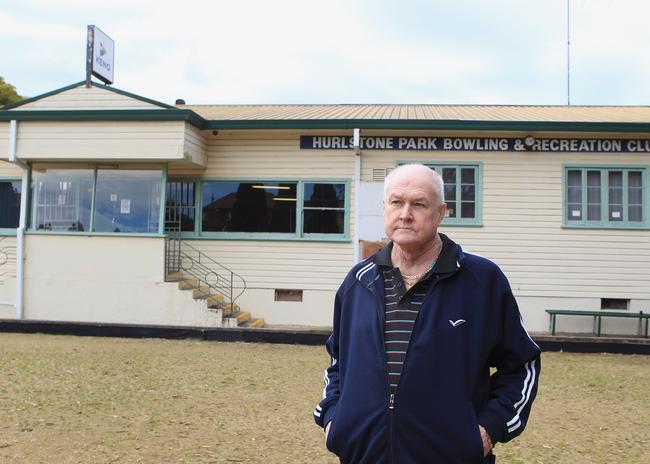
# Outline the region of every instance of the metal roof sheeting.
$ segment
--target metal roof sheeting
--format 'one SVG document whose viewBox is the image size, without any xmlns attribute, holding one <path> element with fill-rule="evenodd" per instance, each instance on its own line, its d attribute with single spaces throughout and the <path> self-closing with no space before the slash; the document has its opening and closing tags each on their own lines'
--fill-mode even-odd
<svg viewBox="0 0 650 464">
<path fill-rule="evenodd" d="M 292 105 L 183 105 L 177 107 L 191 110 L 207 120 L 221 121 L 266 120 L 391 120 L 396 121 L 407 120 L 504 121 L 587 122 L 634 122 L 645 123 L 650 122 L 650 106 L 509 106 L 487 105 L 403 105 L 373 104 L 296 104 Z"/>
</svg>

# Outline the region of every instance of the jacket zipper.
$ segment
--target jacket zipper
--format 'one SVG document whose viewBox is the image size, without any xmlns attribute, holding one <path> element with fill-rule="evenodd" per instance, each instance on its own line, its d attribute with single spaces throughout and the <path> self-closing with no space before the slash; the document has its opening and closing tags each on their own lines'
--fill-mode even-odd
<svg viewBox="0 0 650 464">
<path fill-rule="evenodd" d="M 379 331 L 381 338 L 381 343 L 383 356 L 384 366 L 387 366 L 386 360 L 385 347 L 384 329 L 383 325 L 382 308 L 384 308 L 384 304 L 379 297 L 372 284 L 366 287 L 374 296 L 378 304 L 377 308 L 378 321 L 380 325 Z M 389 398 L 388 411 L 389 409 L 389 438 L 390 460 L 394 464 L 393 428 L 395 404 L 395 393 L 390 393 Z M 386 375 L 386 385 L 389 391 L 390 392 L 390 383 L 388 375 Z"/>
<path fill-rule="evenodd" d="M 391 463 L 395 463 L 394 456 L 394 450 L 393 427 L 394 420 L 395 400 L 395 393 L 390 393 L 389 398 L 389 437 L 390 459 Z"/>
<path fill-rule="evenodd" d="M 389 442 L 390 449 L 391 463 L 394 463 L 394 446 L 393 427 L 395 408 L 395 397 L 399 388 L 399 384 L 398 384 L 394 393 L 390 393 L 389 398 L 389 411 L 390 433 L 390 444 Z M 414 322 L 413 328 L 409 342 L 409 347 L 407 350 L 402 368 L 402 376 L 406 370 L 406 363 L 409 357 L 410 346 L 411 342 L 414 338 L 415 332 L 417 327 L 417 323 L 420 318 L 420 314 L 419 311 Z M 443 277 L 439 276 L 434 278 L 435 279 L 432 283 L 423 301 L 423 307 L 425 302 L 430 297 L 439 281 L 448 277 L 450 275 L 444 275 Z M 382 332 L 382 342 L 383 340 L 383 330 Z M 400 380 L 401 382 L 401 375 Z"/>
<path fill-rule="evenodd" d="M 389 443 L 391 463 L 395 463 L 394 456 L 394 445 L 393 428 L 395 409 L 395 398 L 399 385 L 396 388 L 394 393 L 389 393 L 389 402 L 388 406 L 389 414 Z M 443 280 L 450 275 L 441 276 L 437 276 L 428 291 L 424 301 L 426 301 L 440 280 Z M 378 303 L 380 309 L 384 306 L 379 297 L 375 291 L 373 285 L 366 287 L 375 297 Z M 384 365 L 386 365 L 385 344 L 383 325 L 380 329 L 382 344 L 382 351 L 384 354 Z M 413 339 L 418 320 L 420 315 L 418 311 L 411 335 L 411 340 Z M 408 348 L 402 369 L 402 374 L 405 372 L 406 362 L 408 358 Z M 390 383 L 388 375 L 386 375 L 387 384 L 390 392 Z"/>
</svg>

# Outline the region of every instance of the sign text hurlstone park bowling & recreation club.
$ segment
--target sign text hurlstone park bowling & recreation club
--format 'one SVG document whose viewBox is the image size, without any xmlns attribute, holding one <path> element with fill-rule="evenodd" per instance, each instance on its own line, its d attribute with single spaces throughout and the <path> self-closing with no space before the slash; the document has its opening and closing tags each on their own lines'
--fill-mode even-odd
<svg viewBox="0 0 650 464">
<path fill-rule="evenodd" d="M 520 151 L 543 152 L 593 152 L 650 153 L 650 139 L 587 139 L 565 138 L 535 138 L 531 137 L 521 138 L 467 137 L 418 137 L 396 136 L 366 136 L 359 139 L 360 149 L 373 150 L 419 150 L 442 151 Z M 300 136 L 300 149 L 354 149 L 354 138 L 351 136 Z"/>
</svg>

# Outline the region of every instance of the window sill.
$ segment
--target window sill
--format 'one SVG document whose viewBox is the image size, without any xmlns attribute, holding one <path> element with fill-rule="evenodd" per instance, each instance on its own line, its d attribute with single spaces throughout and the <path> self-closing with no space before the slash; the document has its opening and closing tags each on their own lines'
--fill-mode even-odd
<svg viewBox="0 0 650 464">
<path fill-rule="evenodd" d="M 183 234 L 181 239 L 188 240 L 220 240 L 243 241 L 275 241 L 298 242 L 324 242 L 347 243 L 351 243 L 351 239 L 345 236 L 329 237 L 320 235 L 318 236 L 306 236 L 300 237 L 288 235 L 274 234 L 261 234 L 257 235 L 251 234 L 233 234 L 203 233 L 205 234 L 195 236 Z"/>
<path fill-rule="evenodd" d="M 451 223 L 445 222 L 444 218 L 442 222 L 439 227 L 483 227 L 483 223 Z"/>
<path fill-rule="evenodd" d="M 0 228 L 0 236 L 16 236 L 16 228 Z"/>
<path fill-rule="evenodd" d="M 645 231 L 650 230 L 650 226 L 646 224 L 638 226 L 623 225 L 619 226 L 611 225 L 575 225 L 563 224 L 561 229 L 569 229 L 573 230 L 577 229 L 598 230 L 634 230 Z"/>
<path fill-rule="evenodd" d="M 152 238 L 164 238 L 165 234 L 141 233 L 118 233 L 96 232 L 87 232 L 65 231 L 38 231 L 30 230 L 25 232 L 28 235 L 46 235 L 88 237 L 129 237 Z"/>
</svg>

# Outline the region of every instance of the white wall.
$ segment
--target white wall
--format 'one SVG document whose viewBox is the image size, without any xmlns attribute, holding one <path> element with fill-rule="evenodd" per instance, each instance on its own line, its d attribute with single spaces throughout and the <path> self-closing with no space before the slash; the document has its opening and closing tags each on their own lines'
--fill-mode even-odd
<svg viewBox="0 0 650 464">
<path fill-rule="evenodd" d="M 199 326 L 214 325 L 203 301 L 196 301 L 191 298 L 191 293 L 178 290 L 177 284 L 164 282 L 164 238 L 154 238 L 114 236 L 77 236 L 28 234 L 26 238 L 25 297 L 25 319 L 66 321 Z"/>
</svg>

